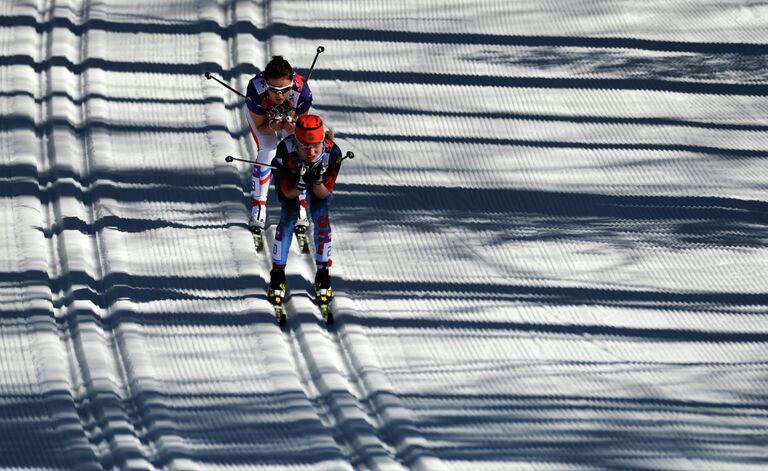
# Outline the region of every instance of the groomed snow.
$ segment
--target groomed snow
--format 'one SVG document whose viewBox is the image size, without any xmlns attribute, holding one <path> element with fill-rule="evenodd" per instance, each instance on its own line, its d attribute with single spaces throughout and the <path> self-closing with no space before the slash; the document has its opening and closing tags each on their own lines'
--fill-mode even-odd
<svg viewBox="0 0 768 471">
<path fill-rule="evenodd" d="M 758 2 L 668 0 L 592 2 L 553 1 L 297 1 L 27 0 L 0 3 L 0 373 L 0 469 L 172 469 L 591 470 L 595 469 L 760 470 L 768 468 L 768 120 L 768 7 Z M 207 70 L 241 90 L 275 53 L 283 55 L 305 74 L 319 44 L 325 47 L 311 79 L 315 110 L 334 130 L 340 147 L 357 155 L 343 164 L 332 209 L 336 324 L 326 328 L 312 302 L 313 259 L 293 248 L 287 272 L 291 295 L 286 329 L 278 328 L 265 293 L 271 262 L 269 252 L 256 253 L 247 227 L 250 166 L 224 162 L 225 155 L 256 156 L 238 97 L 203 75 Z M 272 194 L 267 239 L 272 241 L 279 211 Z"/>
</svg>

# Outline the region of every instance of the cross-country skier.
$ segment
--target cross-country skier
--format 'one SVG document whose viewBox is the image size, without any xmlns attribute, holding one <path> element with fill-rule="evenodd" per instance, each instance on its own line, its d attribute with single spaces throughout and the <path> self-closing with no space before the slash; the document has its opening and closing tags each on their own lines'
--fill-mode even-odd
<svg viewBox="0 0 768 471">
<path fill-rule="evenodd" d="M 329 268 L 332 264 L 331 255 L 332 236 L 329 211 L 333 197 L 333 190 L 341 163 L 341 149 L 333 142 L 333 134 L 330 129 L 326 130 L 320 117 L 316 115 L 308 114 L 299 117 L 295 124 L 295 134 L 285 139 L 278 145 L 274 162 L 278 168 L 275 172 L 275 187 L 282 207 L 280 221 L 276 229 L 273 251 L 273 266 L 271 271 L 268 298 L 274 304 L 279 305 L 284 298 L 286 290 L 285 268 L 292 239 L 292 233 L 298 217 L 300 207 L 298 197 L 306 188 L 308 207 L 313 221 L 316 269 L 315 288 L 319 303 L 327 305 L 333 295 L 330 284 Z"/>
<path fill-rule="evenodd" d="M 297 117 L 307 113 L 312 103 L 311 91 L 303 76 L 295 72 L 289 62 L 281 56 L 274 56 L 262 72 L 252 78 L 248 84 L 245 114 L 253 137 L 258 147 L 257 162 L 264 164 L 270 164 L 275 155 L 279 132 L 284 138 L 294 132 L 294 124 Z M 252 207 L 249 227 L 252 232 L 261 234 L 266 224 L 266 207 L 268 190 L 272 172 L 270 168 L 255 164 L 252 171 Z M 305 207 L 306 203 L 302 194 L 301 224 L 307 224 Z"/>
</svg>

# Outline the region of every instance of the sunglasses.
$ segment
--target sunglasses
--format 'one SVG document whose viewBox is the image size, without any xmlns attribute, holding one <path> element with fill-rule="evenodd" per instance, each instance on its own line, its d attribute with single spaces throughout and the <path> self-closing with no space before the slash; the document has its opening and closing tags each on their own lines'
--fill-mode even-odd
<svg viewBox="0 0 768 471">
<path fill-rule="evenodd" d="M 307 150 L 309 149 L 320 148 L 323 144 L 323 142 L 308 144 L 303 143 L 297 139 L 296 138 L 296 142 L 299 148 Z"/>
<path fill-rule="evenodd" d="M 288 93 L 292 87 L 292 84 L 284 87 L 275 87 L 268 84 L 267 85 L 267 89 L 271 92 L 276 93 L 274 94 L 284 93 Z"/>
</svg>

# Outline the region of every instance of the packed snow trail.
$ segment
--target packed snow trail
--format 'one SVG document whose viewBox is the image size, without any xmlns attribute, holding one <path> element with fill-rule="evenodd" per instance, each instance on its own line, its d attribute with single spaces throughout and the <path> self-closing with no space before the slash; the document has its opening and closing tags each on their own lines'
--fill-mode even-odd
<svg viewBox="0 0 768 471">
<path fill-rule="evenodd" d="M 0 468 L 71 469 L 627 469 L 762 469 L 768 466 L 768 406 L 765 401 L 768 331 L 768 232 L 766 76 L 766 6 L 715 1 L 517 2 L 232 1 L 210 2 L 34 0 L 0 4 L 0 214 L 0 246 Z M 357 154 L 341 170 L 333 204 L 335 325 L 325 327 L 312 300 L 312 259 L 293 248 L 288 268 L 288 324 L 279 328 L 265 294 L 278 204 L 271 194 L 266 251 L 257 255 L 247 228 L 249 164 L 224 162 L 225 155 L 252 157 L 256 151 L 243 119 L 242 99 L 202 75 L 209 70 L 240 91 L 273 54 L 282 54 L 305 73 L 319 44 L 326 48 L 311 76 L 315 110 L 335 131 L 340 149 Z"/>
</svg>

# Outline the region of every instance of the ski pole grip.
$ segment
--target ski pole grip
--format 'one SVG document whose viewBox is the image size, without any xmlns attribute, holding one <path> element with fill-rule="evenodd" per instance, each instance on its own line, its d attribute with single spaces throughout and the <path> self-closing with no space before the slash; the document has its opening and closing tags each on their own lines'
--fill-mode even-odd
<svg viewBox="0 0 768 471">
<path fill-rule="evenodd" d="M 354 158 L 354 154 L 352 151 L 348 151 L 344 156 L 337 159 L 337 163 L 340 163 L 347 158 L 352 159 Z"/>
</svg>

